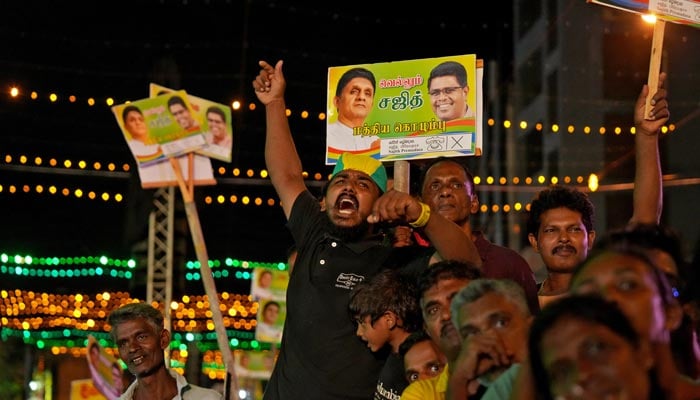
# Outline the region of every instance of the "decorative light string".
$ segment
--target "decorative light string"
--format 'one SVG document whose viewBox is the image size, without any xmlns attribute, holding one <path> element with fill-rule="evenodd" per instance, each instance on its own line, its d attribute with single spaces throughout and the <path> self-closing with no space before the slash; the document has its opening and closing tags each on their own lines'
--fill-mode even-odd
<svg viewBox="0 0 700 400">
<path fill-rule="evenodd" d="M 534 129 L 539 132 L 557 134 L 561 132 L 572 134 L 580 132 L 586 135 L 596 133 L 604 135 L 609 133 L 619 135 L 626 132 L 633 134 L 636 132 L 633 126 L 626 128 L 620 126 L 616 126 L 611 128 L 603 126 L 594 127 L 590 124 L 583 125 L 554 123 L 547 127 L 542 122 L 514 121 L 508 120 L 498 121 L 493 118 L 486 118 L 486 125 L 493 127 L 500 125 L 508 130 L 518 128 L 522 131 L 527 131 L 530 126 L 534 126 Z M 24 93 L 29 92 L 28 97 L 32 100 L 36 101 L 44 97 L 48 99 L 51 103 L 57 103 L 63 99 L 67 100 L 70 103 L 78 103 L 78 98 L 74 95 L 59 95 L 54 92 L 41 95 L 36 91 L 25 90 L 16 85 L 12 85 L 9 90 L 9 94 L 11 98 L 17 98 L 27 97 Z M 257 111 L 258 105 L 254 102 L 248 103 L 247 108 L 241 100 L 234 99 L 229 102 L 230 106 L 234 112 L 241 112 L 246 108 L 250 111 Z M 104 106 L 111 107 L 116 104 L 131 101 L 127 100 L 118 103 L 113 97 L 108 97 L 103 100 Z M 305 110 L 301 110 L 297 115 L 303 119 L 308 119 L 312 117 L 312 112 Z M 93 97 L 86 97 L 85 102 L 90 107 L 96 106 L 100 103 Z M 675 130 L 675 124 L 670 124 L 662 128 L 663 133 L 671 132 Z M 325 112 L 316 112 L 315 115 L 319 121 L 324 121 L 327 117 Z M 289 117 L 296 115 L 291 109 L 287 109 L 285 114 Z"/>
<path fill-rule="evenodd" d="M 123 304 L 141 300 L 131 298 L 128 292 L 104 292 L 93 295 L 83 294 L 54 294 L 17 289 L 13 290 L 0 290 L 0 340 L 5 341 L 13 337 L 41 349 L 50 349 L 53 354 L 70 354 L 84 357 L 89 335 L 94 336 L 103 347 L 111 348 L 113 344 L 109 335 L 109 326 L 106 322 L 107 314 Z M 184 295 L 170 305 L 173 339 L 171 346 L 183 353 L 188 345 L 195 345 L 202 352 L 218 348 L 217 340 L 207 295 Z M 260 350 L 269 349 L 270 344 L 256 341 L 254 332 L 259 303 L 251 298 L 249 294 L 236 294 L 223 292 L 218 295 L 221 309 L 225 312 L 223 319 L 231 349 Z M 162 310 L 165 306 L 153 303 Z"/>
<path fill-rule="evenodd" d="M 0 275 L 35 278 L 58 279 L 63 278 L 67 279 L 83 277 L 93 277 L 97 276 L 120 279 L 133 279 L 133 270 L 139 267 L 134 259 L 117 259 L 104 256 L 48 257 L 34 257 L 30 255 L 13 255 L 5 253 L 0 253 Z M 263 262 L 239 260 L 234 258 L 226 258 L 222 260 L 215 259 L 207 261 L 215 279 L 233 277 L 236 279 L 251 280 L 253 268 L 270 268 L 283 271 L 287 269 L 287 264 L 283 262 Z M 187 261 L 185 265 L 187 280 L 201 280 L 201 263 L 197 261 Z"/>
<path fill-rule="evenodd" d="M 39 167 L 54 168 L 58 171 L 63 170 L 119 174 L 128 174 L 134 168 L 131 164 L 100 161 L 89 163 L 84 160 L 75 161 L 68 159 L 49 158 L 45 163 L 43 156 L 0 154 L 4 162 L 0 167 L 11 166 L 31 168 Z M 126 200 L 124 193 L 89 188 L 52 184 L 0 183 L 0 194 L 27 194 L 71 197 L 78 200 L 95 200 L 120 203 Z M 485 185 L 488 189 L 499 186 L 522 191 L 526 186 L 537 186 L 537 191 L 544 185 L 561 183 L 581 185 L 595 191 L 599 186 L 598 178 L 592 173 L 585 177 L 581 176 L 571 177 L 508 177 L 475 176 L 475 185 Z M 498 121 L 493 118 L 487 118 L 486 125 L 490 127 L 500 126 L 510 131 L 527 131 L 531 125 L 537 132 L 556 134 L 564 132 L 568 134 L 581 133 L 588 136 L 597 132 L 600 135 L 610 134 L 619 135 L 624 133 L 635 134 L 635 127 L 624 128 L 617 126 L 612 128 L 600 127 L 552 124 L 547 126 L 540 122 L 531 123 L 527 121 L 516 122 L 508 120 Z M 221 191 L 217 194 L 205 194 L 204 205 L 211 206 L 236 204 L 246 206 L 279 206 L 279 200 L 275 197 L 265 197 L 248 193 Z M 267 170 L 219 166 L 214 171 L 216 176 L 223 181 L 230 178 L 249 180 L 251 184 L 258 184 L 270 185 Z M 506 204 L 481 205 L 480 212 L 485 213 L 520 211 L 526 211 L 529 206 L 518 203 Z M 60 95 L 51 93 L 40 96 L 37 91 L 29 91 L 29 99 L 36 100 L 46 96 L 53 104 L 65 99 L 70 103 L 78 103 L 78 98 L 74 95 Z M 311 174 L 305 171 L 303 175 L 307 181 L 317 183 L 327 179 L 329 174 L 318 172 Z M 17 86 L 12 86 L 9 93 L 12 98 L 26 97 L 24 90 Z M 234 111 L 240 111 L 245 108 L 239 100 L 233 100 L 230 105 Z M 662 127 L 662 134 L 673 132 L 677 127 L 673 124 Z M 310 119 L 310 113 L 305 110 L 297 114 L 303 119 Z M 106 106 L 115 105 L 115 99 L 108 98 L 103 101 Z M 94 98 L 87 98 L 86 102 L 90 107 L 98 104 Z M 252 101 L 247 107 L 251 112 L 259 107 Z M 317 114 L 318 120 L 325 120 L 326 114 L 322 112 Z M 295 114 L 288 108 L 286 116 L 290 117 Z M 208 191 L 215 190 L 207 187 Z"/>
<path fill-rule="evenodd" d="M 593 192 L 611 190 L 632 190 L 632 182 L 606 185 L 601 185 L 596 174 L 591 174 L 587 177 L 581 176 L 548 177 L 542 176 L 521 178 L 517 177 L 512 178 L 487 176 L 475 176 L 474 181 L 480 192 L 536 192 L 550 185 L 561 183 L 576 186 L 581 190 Z M 0 183 L 0 196 L 27 195 L 42 195 L 50 197 L 61 196 L 79 201 L 101 201 L 107 203 L 122 203 L 128 200 L 123 193 L 102 191 L 83 187 L 70 187 L 57 185 L 27 184 L 6 184 Z M 258 194 L 247 193 L 238 191 L 225 193 L 222 189 L 219 194 L 206 194 L 203 198 L 203 206 L 227 206 L 231 205 L 250 206 L 263 206 L 276 207 L 280 205 L 278 197 L 265 197 Z M 516 203 L 491 204 L 481 203 L 479 213 L 517 212 L 529 210 L 529 204 Z M 699 181 L 695 178 L 678 180 L 670 177 L 663 183 L 675 186 L 690 185 L 697 185 Z M 317 173 L 310 180 L 306 171 L 303 176 L 307 179 L 307 184 L 321 185 L 321 174 Z M 272 188 L 268 178 L 251 178 L 251 184 L 260 185 L 260 179 L 262 179 L 263 184 Z M 259 175 L 267 177 L 267 170 L 259 170 Z M 206 186 L 207 191 L 218 190 Z"/>
</svg>

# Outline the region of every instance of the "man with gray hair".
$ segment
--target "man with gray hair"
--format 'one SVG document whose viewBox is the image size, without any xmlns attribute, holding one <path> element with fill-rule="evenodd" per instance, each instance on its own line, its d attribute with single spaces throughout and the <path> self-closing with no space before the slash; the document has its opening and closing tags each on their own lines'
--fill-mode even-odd
<svg viewBox="0 0 700 400">
<path fill-rule="evenodd" d="M 166 367 L 165 362 L 164 351 L 170 344 L 171 338 L 170 331 L 164 327 L 164 317 L 160 311 L 147 303 L 128 303 L 111 312 L 107 320 L 111 328 L 111 335 L 116 345 L 120 357 L 126 364 L 128 369 L 136 378 L 118 400 L 155 399 L 194 400 L 222 400 L 222 395 L 215 390 L 201 387 L 188 383 L 184 376 L 172 369 Z"/>
<path fill-rule="evenodd" d="M 447 399 L 474 399 L 474 394 L 483 390 L 480 386 L 490 387 L 481 399 L 494 399 L 492 391 L 491 384 L 502 375 L 514 377 L 517 370 L 516 364 L 525 361 L 527 353 L 527 337 L 532 318 L 524 292 L 520 285 L 509 279 L 493 279 L 481 278 L 471 282 L 457 293 L 451 301 L 451 314 L 453 323 L 463 341 L 460 353 L 451 375 L 447 393 Z M 506 387 L 505 392 L 511 392 Z"/>
</svg>

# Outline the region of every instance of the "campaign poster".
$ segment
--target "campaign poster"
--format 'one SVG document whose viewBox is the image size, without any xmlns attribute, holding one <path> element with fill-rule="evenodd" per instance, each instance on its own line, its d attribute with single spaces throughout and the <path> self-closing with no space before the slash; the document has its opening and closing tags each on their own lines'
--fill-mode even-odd
<svg viewBox="0 0 700 400">
<path fill-rule="evenodd" d="M 169 157 L 177 157 L 201 148 L 206 145 L 202 131 L 201 122 L 196 119 L 185 90 L 162 94 L 156 97 L 143 99 L 113 106 L 112 110 L 128 144 L 140 166 L 145 166 L 160 162 Z"/>
<path fill-rule="evenodd" d="M 233 135 L 232 115 L 230 107 L 224 104 L 214 102 L 203 98 L 188 94 L 188 100 L 192 108 L 193 113 L 203 128 L 202 130 L 206 143 L 204 147 L 196 150 L 196 153 L 212 158 L 226 162 L 231 162 L 232 157 Z M 149 97 L 156 97 L 163 94 L 177 91 L 154 83 L 150 83 L 149 88 Z"/>
<path fill-rule="evenodd" d="M 483 69 L 481 63 L 474 54 L 445 57 L 331 67 L 328 70 L 326 152 L 326 165 L 334 165 L 342 152 L 368 155 L 381 161 L 390 161 L 433 158 L 440 156 L 473 156 L 482 154 L 482 85 Z"/>
<path fill-rule="evenodd" d="M 70 400 L 104 400 L 107 398 L 96 388 L 91 379 L 80 379 L 71 381 L 70 396 Z"/>
<path fill-rule="evenodd" d="M 177 159 L 184 181 L 193 181 L 194 185 L 216 185 L 210 158 L 192 153 L 206 145 L 200 122 L 194 119 L 185 91 L 177 91 L 154 98 L 150 98 L 113 106 L 112 110 L 129 148 L 136 162 L 141 185 L 145 189 L 178 185 L 177 176 L 169 158 Z"/>
<path fill-rule="evenodd" d="M 234 353 L 234 359 L 236 374 L 239 378 L 269 379 L 271 375 L 276 359 L 278 351 L 276 350 L 255 351 L 245 350 L 236 350 Z"/>
<path fill-rule="evenodd" d="M 208 157 L 194 153 L 191 160 L 188 155 L 180 156 L 176 158 L 180 166 L 183 178 L 186 182 L 190 180 L 190 175 L 193 176 L 193 183 L 195 186 L 206 185 L 214 185 L 217 183 L 213 172 L 211 161 Z M 177 176 L 173 168 L 168 159 L 162 162 L 145 166 L 137 165 L 138 173 L 142 188 L 149 189 L 163 187 L 178 186 Z M 190 174 L 190 167 L 192 170 L 192 174 Z"/>
<path fill-rule="evenodd" d="M 87 355 L 86 356 L 93 384 L 102 395 L 109 400 L 116 400 L 123 392 L 126 388 L 124 386 L 123 373 L 120 362 L 113 356 L 108 353 L 104 349 L 92 335 L 88 335 Z"/>
<path fill-rule="evenodd" d="M 588 0 L 589 2 L 616 8 L 621 10 L 644 14 L 653 14 L 658 18 L 674 23 L 689 25 L 696 27 L 700 27 L 700 0 Z"/>
<path fill-rule="evenodd" d="M 260 299 L 256 317 L 255 340 L 262 342 L 280 344 L 286 315 L 286 301 L 270 299 Z"/>
<path fill-rule="evenodd" d="M 289 272 L 272 268 L 260 267 L 256 267 L 253 271 L 253 275 L 251 281 L 251 288 L 250 292 L 253 300 L 269 299 L 280 300 L 286 300 L 286 292 L 289 281 Z"/>
</svg>

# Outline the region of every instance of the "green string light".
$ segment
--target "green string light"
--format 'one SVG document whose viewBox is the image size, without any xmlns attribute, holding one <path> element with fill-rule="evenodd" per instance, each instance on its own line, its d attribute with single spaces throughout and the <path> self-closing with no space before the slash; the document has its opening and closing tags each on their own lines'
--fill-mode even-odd
<svg viewBox="0 0 700 400">
<path fill-rule="evenodd" d="M 105 256 L 60 257 L 48 257 L 34 258 L 28 255 L 16 255 L 12 256 L 2 252 L 0 256 L 0 275 L 12 275 L 25 277 L 70 278 L 104 276 L 120 279 L 132 279 L 134 270 L 137 266 L 135 260 L 131 259 L 126 260 L 109 258 Z M 283 271 L 288 269 L 288 265 L 283 262 L 271 263 L 265 262 L 243 261 L 236 259 L 227 258 L 223 260 L 210 260 L 209 264 L 211 268 L 221 269 L 213 274 L 215 278 L 226 278 L 230 276 L 229 268 L 247 270 L 260 267 L 277 269 Z M 253 277 L 249 271 L 237 272 L 233 275 L 237 279 L 249 280 Z M 186 269 L 200 270 L 201 264 L 197 260 L 185 262 Z M 201 279 L 201 274 L 197 272 L 191 273 L 187 272 L 186 279 L 196 281 Z M 64 268 L 67 266 L 81 266 L 81 268 Z M 15 264 L 11 266 L 10 259 Z"/>
</svg>

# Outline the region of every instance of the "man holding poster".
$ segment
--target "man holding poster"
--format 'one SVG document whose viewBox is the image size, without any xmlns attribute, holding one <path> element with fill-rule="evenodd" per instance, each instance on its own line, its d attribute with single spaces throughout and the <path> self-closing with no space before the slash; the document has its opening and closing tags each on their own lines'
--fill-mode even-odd
<svg viewBox="0 0 700 400">
<path fill-rule="evenodd" d="M 363 400 L 372 398 L 385 358 L 371 353 L 356 335 L 356 326 L 348 315 L 349 293 L 359 281 L 370 278 L 388 266 L 401 268 L 409 254 L 396 254 L 406 247 L 394 248 L 384 243 L 383 237 L 374 233 L 379 222 L 408 223 L 426 234 L 431 242 L 435 242 L 441 258 L 480 262 L 474 244 L 459 227 L 407 193 L 387 189 L 387 174 L 382 162 L 363 154 L 341 153 L 322 199 L 324 206 L 305 184 L 300 158 L 290 129 L 284 96 L 286 85 L 280 60 L 274 66 L 260 60 L 260 71 L 253 83 L 257 98 L 265 105 L 266 117 L 265 159 L 270 179 L 279 197 L 298 255 L 287 286 L 287 306 L 279 357 L 264 393 L 264 400 L 308 399 L 313 400 Z"/>
</svg>

